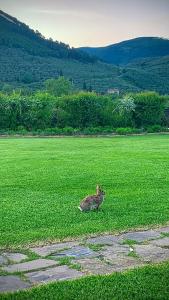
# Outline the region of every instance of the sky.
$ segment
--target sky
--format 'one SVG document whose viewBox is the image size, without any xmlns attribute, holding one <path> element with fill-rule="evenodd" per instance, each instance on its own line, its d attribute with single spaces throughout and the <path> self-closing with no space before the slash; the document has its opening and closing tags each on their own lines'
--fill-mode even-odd
<svg viewBox="0 0 169 300">
<path fill-rule="evenodd" d="M 74 47 L 85 46 L 103 46 L 142 36 L 157 36 L 167 38 L 169 38 L 169 0 L 0 0 L 0 9 L 13 16 L 25 23 L 35 30 L 39 31 L 47 38 L 51 37 L 55 40 L 61 41 Z"/>
</svg>

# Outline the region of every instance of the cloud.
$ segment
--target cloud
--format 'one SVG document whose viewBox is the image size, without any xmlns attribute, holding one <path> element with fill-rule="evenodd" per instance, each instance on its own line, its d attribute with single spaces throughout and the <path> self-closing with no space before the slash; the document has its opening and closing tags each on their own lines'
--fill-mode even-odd
<svg viewBox="0 0 169 300">
<path fill-rule="evenodd" d="M 73 17 L 77 18 L 90 19 L 99 19 L 104 18 L 104 15 L 96 12 L 86 11 L 67 10 L 55 10 L 39 9 L 41 10 L 36 9 L 38 10 L 33 10 L 34 13 L 50 15 L 57 16 Z"/>
</svg>

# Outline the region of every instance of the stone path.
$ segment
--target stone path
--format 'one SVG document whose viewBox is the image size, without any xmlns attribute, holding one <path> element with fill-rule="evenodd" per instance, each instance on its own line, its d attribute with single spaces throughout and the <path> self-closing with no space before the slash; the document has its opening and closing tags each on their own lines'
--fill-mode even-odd
<svg viewBox="0 0 169 300">
<path fill-rule="evenodd" d="M 74 279 L 93 274 L 108 274 L 146 265 L 150 263 L 157 263 L 165 261 L 169 261 L 169 226 L 151 230 L 129 232 L 116 235 L 102 235 L 74 241 L 53 244 L 45 246 L 31 248 L 26 253 L 26 250 L 14 252 L 0 252 L 0 282 L 0 292 L 15 291 L 30 288 L 38 284 L 42 284 L 47 282 Z"/>
</svg>

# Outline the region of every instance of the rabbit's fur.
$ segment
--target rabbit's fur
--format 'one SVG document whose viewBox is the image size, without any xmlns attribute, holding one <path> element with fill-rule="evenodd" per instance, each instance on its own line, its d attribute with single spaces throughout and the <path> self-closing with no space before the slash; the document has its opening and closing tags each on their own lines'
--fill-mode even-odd
<svg viewBox="0 0 169 300">
<path fill-rule="evenodd" d="M 101 188 L 101 187 L 97 185 L 96 190 L 96 195 L 93 195 L 85 197 L 80 204 L 79 209 L 82 211 L 86 211 L 97 210 L 101 204 L 103 202 L 105 193 Z"/>
</svg>

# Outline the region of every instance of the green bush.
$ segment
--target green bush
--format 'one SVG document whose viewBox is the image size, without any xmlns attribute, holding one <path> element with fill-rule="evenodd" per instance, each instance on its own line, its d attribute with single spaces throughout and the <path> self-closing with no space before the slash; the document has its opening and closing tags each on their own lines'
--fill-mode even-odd
<svg viewBox="0 0 169 300">
<path fill-rule="evenodd" d="M 63 135 L 73 135 L 74 133 L 74 129 L 71 127 L 65 127 L 64 129 L 63 127 L 61 131 Z"/>
<path fill-rule="evenodd" d="M 124 110 L 122 109 L 119 98 L 114 99 L 109 95 L 97 95 L 96 93 L 80 92 L 76 94 L 66 95 L 58 97 L 44 91 L 40 91 L 29 96 L 25 96 L 18 92 L 14 92 L 8 95 L 6 94 L 0 93 L 0 130 L 12 130 L 21 134 L 26 134 L 26 131 L 33 132 L 40 130 L 39 134 L 57 135 L 64 134 L 69 135 L 82 133 L 87 134 L 109 134 L 116 131 L 114 128 L 118 128 L 117 131 L 118 134 L 127 134 L 134 133 L 133 127 L 142 128 L 148 128 L 148 131 L 158 132 L 162 129 L 155 126 L 167 126 L 168 123 L 167 114 L 164 119 L 164 113 L 166 109 L 166 101 L 167 97 L 161 96 L 155 93 L 143 93 L 132 95 L 136 105 L 132 111 Z M 153 125 L 156 129 L 150 129 Z M 126 101 L 124 96 L 123 102 Z"/>
<path fill-rule="evenodd" d="M 81 134 L 90 135 L 95 134 L 95 132 L 92 128 L 88 127 L 89 128 L 86 128 L 81 131 L 83 133 Z"/>
<path fill-rule="evenodd" d="M 169 132 L 169 128 L 165 127 L 164 126 L 162 131 L 165 132 Z"/>
<path fill-rule="evenodd" d="M 57 128 L 47 128 L 42 131 L 40 129 L 37 131 L 42 132 L 43 135 L 60 135 L 61 133 L 61 129 Z"/>
<path fill-rule="evenodd" d="M 17 130 L 3 129 L 0 130 L 0 135 L 26 135 L 31 136 L 29 135 L 38 136 L 58 136 L 63 135 L 67 136 L 80 135 L 99 135 L 116 134 L 121 135 L 136 134 L 140 134 L 146 132 L 150 133 L 157 132 L 169 132 L 169 128 L 165 128 L 158 125 L 153 125 L 155 126 L 148 127 L 146 131 L 142 128 L 140 129 L 127 127 L 123 128 L 116 128 L 116 129 L 109 127 L 88 127 L 83 129 L 77 128 L 68 127 L 60 128 L 56 127 L 54 128 L 50 128 L 33 130 L 29 131 L 24 128 L 20 127 Z"/>
<path fill-rule="evenodd" d="M 98 126 L 100 127 L 88 127 L 81 130 L 82 133 L 86 135 L 91 135 L 104 134 L 108 134 L 113 133 L 114 130 L 110 127 L 102 127 Z"/>
<path fill-rule="evenodd" d="M 102 127 L 101 130 L 102 133 L 105 134 L 110 134 L 115 133 L 116 129 L 112 127 L 108 126 L 104 127 Z"/>
<path fill-rule="evenodd" d="M 128 128 L 117 128 L 116 130 L 116 134 L 122 135 L 133 134 L 131 133 L 136 133 L 134 128 L 126 127 Z"/>
<path fill-rule="evenodd" d="M 165 109 L 168 99 L 166 96 L 162 96 L 155 92 L 140 92 L 142 93 L 133 94 L 132 96 L 134 100 L 134 102 L 136 106 L 132 116 L 134 127 L 138 127 L 151 126 L 156 124 L 161 125 L 164 119 L 165 113 Z"/>
<path fill-rule="evenodd" d="M 17 134 L 26 135 L 27 133 L 27 131 L 24 126 L 18 126 L 17 130 L 16 131 Z"/>
<path fill-rule="evenodd" d="M 151 125 L 153 126 L 149 126 L 147 129 L 148 134 L 149 133 L 161 132 L 165 129 L 161 126 L 159 125 Z"/>
</svg>

